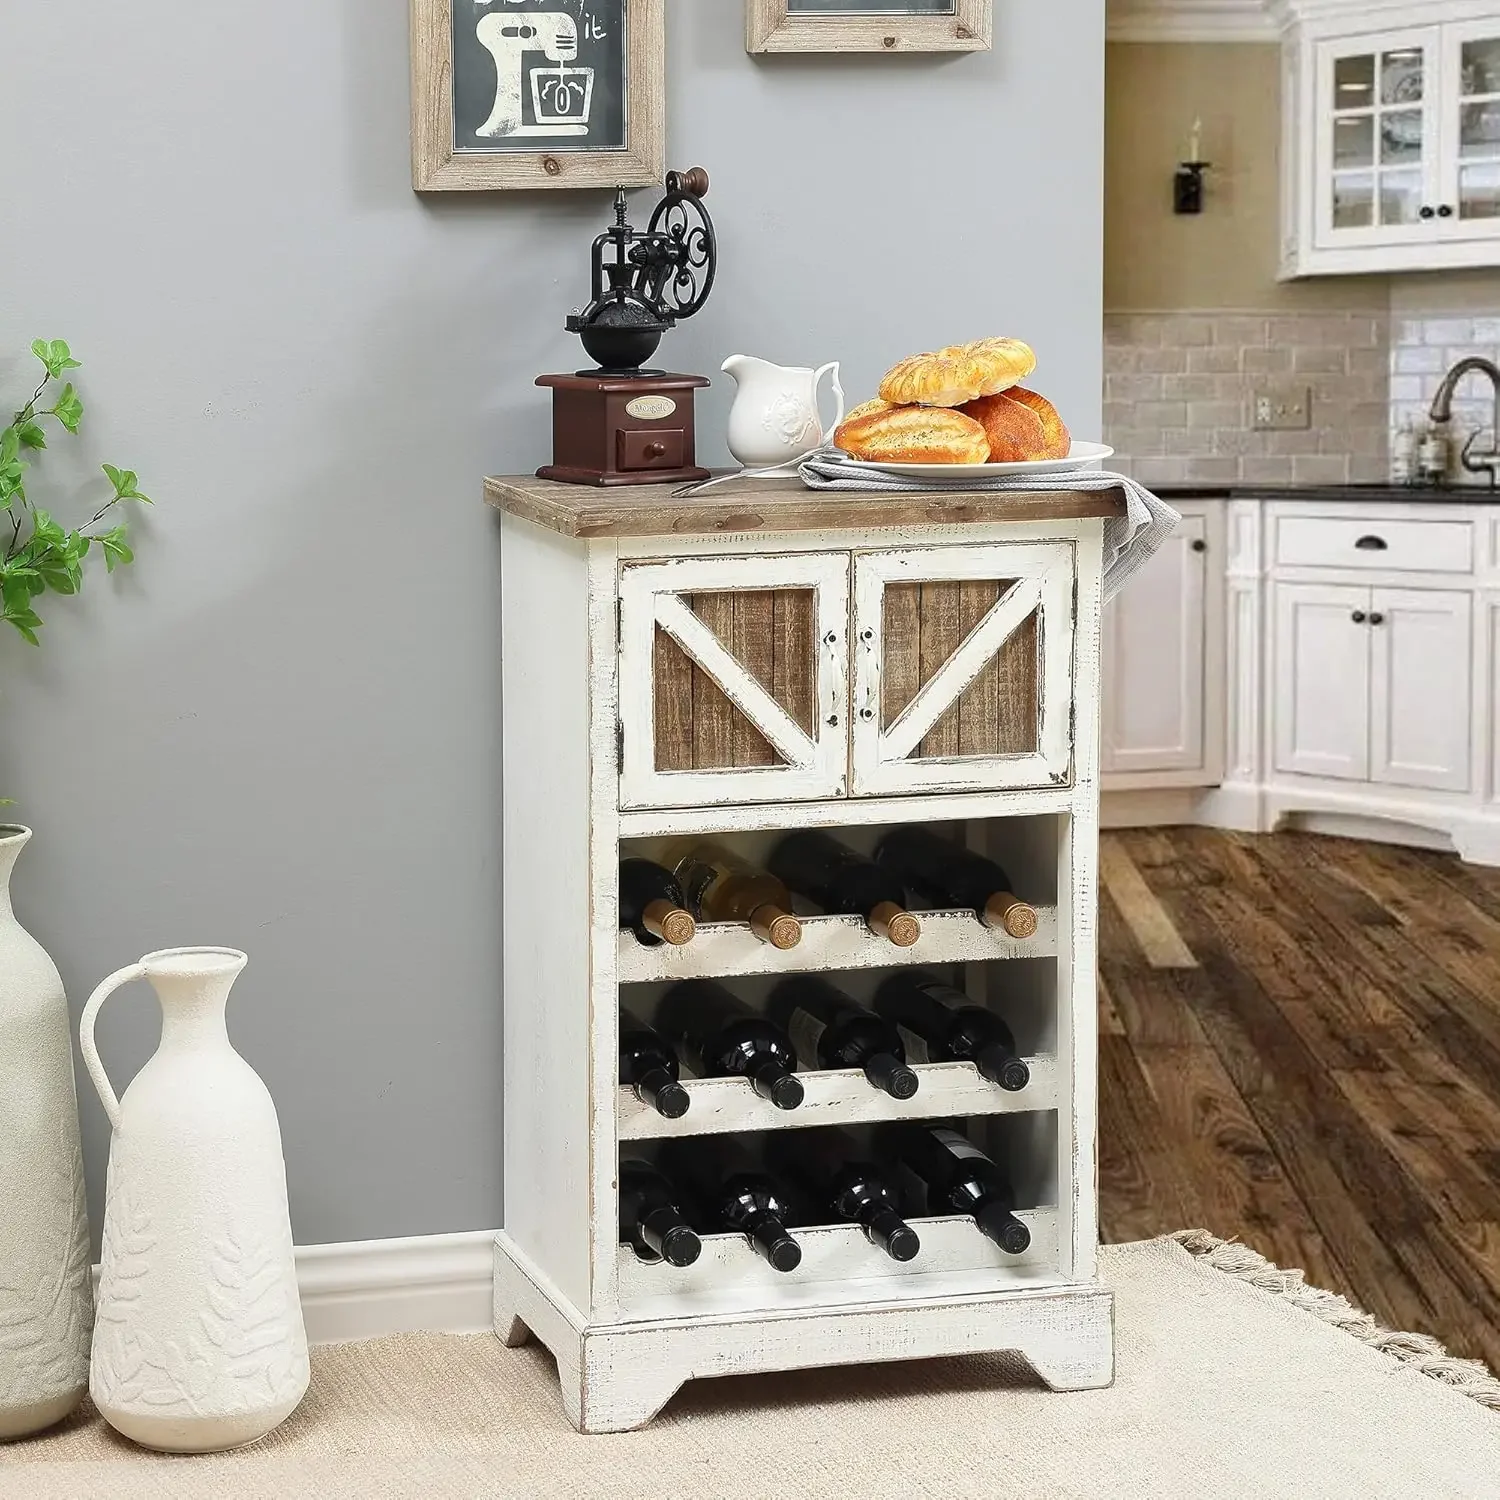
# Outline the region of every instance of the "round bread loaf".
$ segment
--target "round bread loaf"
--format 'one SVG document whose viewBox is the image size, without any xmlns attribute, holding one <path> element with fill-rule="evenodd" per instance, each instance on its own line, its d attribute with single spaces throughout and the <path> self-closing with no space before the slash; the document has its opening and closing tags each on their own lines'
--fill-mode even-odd
<svg viewBox="0 0 1500 1500">
<path fill-rule="evenodd" d="M 1041 419 L 1046 450 L 1041 456 L 1045 458 L 1067 458 L 1071 450 L 1071 435 L 1054 405 L 1046 398 L 1024 387 L 1016 386 L 1005 393 L 1008 398 L 1024 404 L 1037 414 Z"/>
<path fill-rule="evenodd" d="M 885 406 L 880 411 L 860 408 L 835 431 L 834 445 L 856 458 L 880 462 L 976 464 L 985 462 L 990 454 L 983 427 L 973 418 L 953 409 L 916 406 Z"/>
<path fill-rule="evenodd" d="M 1046 456 L 1046 440 L 1041 417 L 1027 405 L 1012 399 L 1008 393 L 1000 393 L 967 403 L 960 412 L 974 418 L 984 430 L 992 462 L 1013 462 L 1039 459 Z"/>
<path fill-rule="evenodd" d="M 975 341 L 909 357 L 891 368 L 880 383 L 879 396 L 889 403 L 955 407 L 975 399 L 1007 390 L 1027 377 L 1036 367 L 1036 357 L 1031 347 L 1015 339 L 999 338 Z"/>
</svg>

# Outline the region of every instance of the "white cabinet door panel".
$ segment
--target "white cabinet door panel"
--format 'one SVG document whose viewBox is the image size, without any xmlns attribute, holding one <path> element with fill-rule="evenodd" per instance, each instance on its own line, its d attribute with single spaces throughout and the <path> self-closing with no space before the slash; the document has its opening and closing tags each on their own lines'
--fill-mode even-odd
<svg viewBox="0 0 1500 1500">
<path fill-rule="evenodd" d="M 1175 532 L 1121 594 L 1106 609 L 1103 628 L 1104 676 L 1101 770 L 1113 774 L 1199 769 L 1205 764 L 1205 643 L 1206 517 L 1186 514 Z"/>
<path fill-rule="evenodd" d="M 1381 783 L 1464 792 L 1471 786 L 1472 607 L 1470 594 L 1458 591 L 1377 589 L 1371 595 L 1371 779 Z"/>
<path fill-rule="evenodd" d="M 1353 586 L 1276 583 L 1275 587 L 1274 741 L 1276 770 L 1286 773 L 1363 780 L 1369 776 L 1370 590 Z"/>
</svg>

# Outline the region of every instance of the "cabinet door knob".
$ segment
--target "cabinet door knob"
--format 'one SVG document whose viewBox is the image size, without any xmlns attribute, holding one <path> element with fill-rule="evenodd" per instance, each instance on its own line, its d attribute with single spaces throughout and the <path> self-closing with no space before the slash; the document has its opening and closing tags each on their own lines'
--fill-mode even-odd
<svg viewBox="0 0 1500 1500">
<path fill-rule="evenodd" d="M 654 459 L 664 457 L 667 451 L 665 445 L 659 442 L 650 442 L 643 448 L 643 454 L 646 459 Z"/>
<path fill-rule="evenodd" d="M 1370 614 L 1370 623 L 1376 627 L 1384 623 L 1385 617 L 1383 613 L 1377 611 Z"/>
<path fill-rule="evenodd" d="M 1436 211 L 1430 206 L 1423 205 L 1419 211 L 1419 217 L 1424 220 L 1429 220 L 1433 218 Z"/>
<path fill-rule="evenodd" d="M 1357 549 L 1371 551 L 1387 550 L 1388 544 L 1385 539 L 1377 535 L 1367 534 L 1358 538 L 1354 544 Z"/>
<path fill-rule="evenodd" d="M 1439 206 L 1437 212 L 1439 217 L 1448 218 L 1453 216 L 1454 211 L 1451 205 L 1444 204 Z"/>
<path fill-rule="evenodd" d="M 1206 552 L 1208 544 L 1203 538 L 1195 538 L 1191 544 L 1192 550 L 1199 553 Z"/>
<path fill-rule="evenodd" d="M 1361 610 L 1354 610 L 1351 617 L 1354 623 L 1359 624 L 1365 623 L 1367 617 L 1365 612 Z"/>
</svg>

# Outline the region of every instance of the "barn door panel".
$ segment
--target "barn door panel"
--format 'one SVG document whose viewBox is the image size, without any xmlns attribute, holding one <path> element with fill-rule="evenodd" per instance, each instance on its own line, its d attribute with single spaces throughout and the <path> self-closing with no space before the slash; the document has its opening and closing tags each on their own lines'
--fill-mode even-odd
<svg viewBox="0 0 1500 1500">
<path fill-rule="evenodd" d="M 952 789 L 981 789 L 1055 784 L 1067 781 L 1071 771 L 1070 714 L 1074 559 L 1071 544 L 998 544 L 975 547 L 864 553 L 855 558 L 856 660 L 856 715 L 854 731 L 854 791 L 866 795 Z"/>
<path fill-rule="evenodd" d="M 784 558 L 695 559 L 626 567 L 621 578 L 621 646 L 622 806 L 664 806 L 838 796 L 847 791 L 847 664 L 848 554 L 811 554 Z"/>
</svg>

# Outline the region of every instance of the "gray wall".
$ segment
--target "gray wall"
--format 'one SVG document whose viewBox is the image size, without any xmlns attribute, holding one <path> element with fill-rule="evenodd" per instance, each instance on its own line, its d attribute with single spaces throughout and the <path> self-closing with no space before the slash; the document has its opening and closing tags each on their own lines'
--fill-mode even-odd
<svg viewBox="0 0 1500 1500">
<path fill-rule="evenodd" d="M 7 217 L 0 252 L 0 392 L 19 392 L 30 338 L 65 336 L 80 355 L 89 427 L 76 455 L 49 452 L 37 495 L 76 519 L 92 463 L 129 463 L 159 504 L 141 526 L 136 570 L 49 606 L 44 650 L 0 638 L 0 783 L 38 833 L 16 879 L 17 911 L 59 961 L 76 1010 L 100 976 L 157 945 L 219 942 L 251 953 L 231 1007 L 231 1035 L 270 1085 L 281 1111 L 298 1241 L 321 1242 L 487 1227 L 500 1222 L 497 527 L 478 499 L 481 474 L 533 468 L 547 453 L 546 405 L 531 376 L 581 362 L 561 321 L 586 295 L 585 250 L 608 209 L 604 194 L 415 197 L 407 179 L 406 9 L 401 0 L 269 0 L 242 12 L 142 0 L 92 10 L 86 28 L 70 6 L 10 7 L 0 118 Z M 739 0 L 668 0 L 669 160 L 708 165 L 724 263 L 715 298 L 666 346 L 674 367 L 709 372 L 738 349 L 794 364 L 841 357 L 851 400 L 864 398 L 890 360 L 937 340 L 1007 332 L 1033 341 L 1043 358 L 1037 378 L 1083 437 L 1099 433 L 1103 0 L 998 0 L 993 53 L 952 59 L 747 58 Z M 155 1045 L 154 1002 L 136 985 L 100 1023 L 101 1047 L 120 1088 Z M 96 1222 L 108 1140 L 91 1089 L 82 1111 Z M 705 457 L 719 462 L 728 380 L 722 376 L 702 408 Z"/>
</svg>

